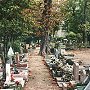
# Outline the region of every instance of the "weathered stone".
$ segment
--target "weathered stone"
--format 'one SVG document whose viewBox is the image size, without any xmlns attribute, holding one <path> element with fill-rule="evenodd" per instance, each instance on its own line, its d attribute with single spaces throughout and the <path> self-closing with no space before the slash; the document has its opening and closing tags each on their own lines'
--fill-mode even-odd
<svg viewBox="0 0 90 90">
<path fill-rule="evenodd" d="M 79 79 L 79 64 L 78 63 L 74 63 L 73 68 L 73 73 L 75 81 L 77 81 L 78 83 Z"/>
<path fill-rule="evenodd" d="M 16 62 L 18 65 L 20 58 L 19 57 L 19 53 L 17 51 L 16 54 Z"/>
<path fill-rule="evenodd" d="M 67 90 L 67 84 L 63 82 L 62 86 L 63 90 Z"/>
</svg>

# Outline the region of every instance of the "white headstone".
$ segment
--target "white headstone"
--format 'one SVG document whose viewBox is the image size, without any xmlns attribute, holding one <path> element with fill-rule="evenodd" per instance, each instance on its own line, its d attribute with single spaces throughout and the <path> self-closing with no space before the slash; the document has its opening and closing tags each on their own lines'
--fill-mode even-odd
<svg viewBox="0 0 90 90">
<path fill-rule="evenodd" d="M 8 57 L 10 57 L 14 55 L 13 49 L 10 47 L 8 53 Z"/>
<path fill-rule="evenodd" d="M 84 81 L 86 77 L 86 71 L 84 70 L 82 70 L 82 72 L 80 76 L 81 78 L 80 82 L 84 82 Z"/>
<path fill-rule="evenodd" d="M 57 49 L 56 50 L 55 54 L 56 58 L 58 58 L 59 52 Z"/>
<path fill-rule="evenodd" d="M 12 56 L 14 56 L 14 53 L 11 47 L 10 46 L 8 53 L 9 61 L 12 65 Z"/>
<path fill-rule="evenodd" d="M 6 64 L 6 82 L 10 82 L 11 78 L 10 68 L 10 64 Z"/>
<path fill-rule="evenodd" d="M 64 55 L 65 53 L 65 49 L 61 49 L 61 54 Z"/>
</svg>

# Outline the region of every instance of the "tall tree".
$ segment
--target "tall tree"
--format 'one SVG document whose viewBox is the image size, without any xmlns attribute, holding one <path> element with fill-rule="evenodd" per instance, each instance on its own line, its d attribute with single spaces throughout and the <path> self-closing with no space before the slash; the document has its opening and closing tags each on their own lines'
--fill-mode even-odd
<svg viewBox="0 0 90 90">
<path fill-rule="evenodd" d="M 3 67 L 5 70 L 5 63 L 7 59 L 8 46 L 7 48 L 8 43 L 16 39 L 21 35 L 22 35 L 24 29 L 26 28 L 25 25 L 24 19 L 21 13 L 22 10 L 26 8 L 28 8 L 28 0 L 19 0 L 18 2 L 15 0 L 4 0 L 0 1 L 0 40 L 1 38 L 3 45 L 4 43 L 4 56 Z M 5 76 L 5 71 L 4 74 Z"/>
<path fill-rule="evenodd" d="M 85 44 L 87 40 L 86 41 L 87 37 L 86 31 L 87 32 L 85 28 L 86 23 L 87 21 L 90 22 L 90 21 L 89 17 L 90 19 L 89 15 L 90 11 L 89 13 L 90 8 L 90 4 L 89 6 L 90 1 L 88 0 L 68 0 L 66 6 L 62 8 L 64 8 L 65 17 L 66 17 L 64 21 L 65 21 L 66 29 L 68 32 L 71 31 L 72 31 L 77 34 L 79 35 L 80 33 L 81 35 L 83 39 L 82 39 Z"/>
<path fill-rule="evenodd" d="M 52 0 L 44 0 L 44 9 L 42 15 L 42 22 L 43 26 L 44 34 L 42 37 L 41 42 L 41 46 L 40 50 L 41 56 L 44 52 L 44 54 L 47 52 L 48 48 L 48 40 L 49 36 L 50 24 L 51 10 L 52 4 Z M 46 52 L 45 51 L 46 49 Z"/>
<path fill-rule="evenodd" d="M 29 22 L 32 27 L 32 32 L 33 32 L 35 36 L 41 37 L 41 44 L 40 53 L 41 55 L 43 51 L 45 54 L 45 49 L 48 45 L 47 46 L 48 39 L 48 35 L 53 33 L 55 31 L 56 25 L 57 27 L 62 20 L 63 20 L 63 16 L 65 16 L 59 11 L 61 11 L 60 7 L 62 6 L 65 1 L 64 0 L 62 1 L 60 0 L 60 2 L 58 2 L 54 0 L 53 1 L 51 0 L 34 0 L 29 2 L 32 4 L 30 5 L 29 9 L 27 9 L 22 12 L 25 17 L 25 20 L 28 21 L 29 21 Z"/>
</svg>

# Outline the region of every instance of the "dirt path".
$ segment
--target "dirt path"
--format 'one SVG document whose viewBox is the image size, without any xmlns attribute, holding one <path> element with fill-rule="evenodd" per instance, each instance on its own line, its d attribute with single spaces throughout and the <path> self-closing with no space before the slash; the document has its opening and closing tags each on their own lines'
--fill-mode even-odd
<svg viewBox="0 0 90 90">
<path fill-rule="evenodd" d="M 31 71 L 31 75 L 29 81 L 26 85 L 24 89 L 25 90 L 60 90 L 60 89 L 50 75 L 50 73 L 47 67 L 47 66 L 44 65 L 43 61 L 43 57 L 39 56 L 38 55 L 38 51 L 40 50 L 37 49 L 36 51 L 35 49 L 31 55 L 30 57 L 29 55 L 30 60 L 29 61 L 29 66 Z"/>
</svg>

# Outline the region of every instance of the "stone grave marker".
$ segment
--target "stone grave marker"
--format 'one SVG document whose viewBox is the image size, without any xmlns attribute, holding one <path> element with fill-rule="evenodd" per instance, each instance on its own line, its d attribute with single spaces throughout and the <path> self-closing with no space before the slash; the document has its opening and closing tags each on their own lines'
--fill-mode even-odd
<svg viewBox="0 0 90 90">
<path fill-rule="evenodd" d="M 73 73 L 75 81 L 78 82 L 79 80 L 79 64 L 78 63 L 74 63 L 73 68 Z"/>
<path fill-rule="evenodd" d="M 6 81 L 4 82 L 9 83 L 11 79 L 10 67 L 10 63 L 8 64 L 6 64 Z"/>
<path fill-rule="evenodd" d="M 9 57 L 8 63 L 12 64 L 12 56 L 14 56 L 14 53 L 12 48 L 10 46 L 8 53 L 8 59 Z"/>
<path fill-rule="evenodd" d="M 62 86 L 63 90 L 67 90 L 67 84 L 63 82 Z"/>
<path fill-rule="evenodd" d="M 83 82 L 85 80 L 86 76 L 86 71 L 84 70 L 80 71 L 82 72 L 80 76 L 80 82 Z"/>
<path fill-rule="evenodd" d="M 19 54 L 18 52 L 15 53 L 16 57 L 16 63 L 18 64 L 20 59 Z"/>
</svg>

